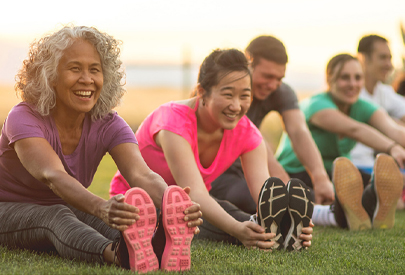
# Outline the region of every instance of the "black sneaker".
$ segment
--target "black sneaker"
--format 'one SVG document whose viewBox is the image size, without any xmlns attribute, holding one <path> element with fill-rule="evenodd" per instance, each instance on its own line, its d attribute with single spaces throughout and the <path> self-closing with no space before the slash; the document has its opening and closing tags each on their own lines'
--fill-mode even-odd
<svg viewBox="0 0 405 275">
<path fill-rule="evenodd" d="M 395 220 L 395 213 L 398 200 L 401 195 L 403 187 L 403 177 L 395 161 L 391 156 L 384 154 L 378 154 L 375 161 L 371 184 L 374 188 L 377 200 L 372 221 L 373 228 L 379 228 L 384 229 L 393 227 Z"/>
<path fill-rule="evenodd" d="M 273 249 L 282 249 L 283 247 L 284 239 L 281 232 L 281 222 L 285 213 L 286 213 L 288 205 L 288 198 L 287 189 L 285 185 L 281 180 L 277 178 L 272 177 L 267 179 L 263 185 L 260 192 L 258 202 L 258 223 L 264 228 L 266 233 L 275 233 L 276 235 L 271 241 L 275 242 Z"/>
<path fill-rule="evenodd" d="M 352 164 L 350 160 L 344 157 L 335 158 L 333 169 L 333 181 L 335 188 L 335 192 L 339 206 L 335 202 L 335 207 L 338 206 L 343 210 L 347 225 L 350 230 L 362 230 L 371 228 L 371 222 L 368 214 L 362 205 L 362 196 L 364 188 L 361 175 L 358 169 Z M 338 224 L 341 224 L 336 215 L 336 207 L 335 209 L 335 217 Z"/>
<path fill-rule="evenodd" d="M 287 184 L 287 188 L 289 199 L 289 205 L 288 210 L 291 220 L 291 224 L 288 232 L 285 238 L 284 247 L 286 250 L 291 251 L 293 250 L 298 251 L 304 248 L 302 245 L 302 240 L 298 238 L 302 233 L 302 228 L 309 227 L 310 221 L 312 217 L 314 206 L 312 199 L 311 190 L 307 187 L 305 183 L 298 179 L 291 179 Z"/>
</svg>

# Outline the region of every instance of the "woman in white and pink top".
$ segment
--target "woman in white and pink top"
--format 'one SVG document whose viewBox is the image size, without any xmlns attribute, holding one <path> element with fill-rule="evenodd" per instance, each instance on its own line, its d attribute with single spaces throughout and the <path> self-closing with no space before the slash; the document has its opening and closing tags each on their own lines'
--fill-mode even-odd
<svg viewBox="0 0 405 275">
<path fill-rule="evenodd" d="M 205 59 L 201 66 L 196 89 L 197 96 L 186 100 L 163 104 L 147 117 L 136 132 L 136 136 L 142 156 L 149 167 L 163 178 L 168 185 L 191 186 L 190 198 L 201 205 L 205 220 L 198 237 L 239 244 L 249 247 L 257 247 L 263 249 L 285 248 L 292 249 L 291 233 L 281 232 L 280 224 L 284 214 L 292 209 L 287 188 L 278 178 L 270 178 L 266 160 L 266 149 L 260 132 L 245 115 L 251 103 L 251 76 L 245 56 L 239 50 L 232 49 L 228 50 L 215 50 Z M 258 224 L 250 221 L 251 216 L 228 202 L 218 200 L 210 196 L 208 192 L 211 188 L 211 182 L 225 171 L 240 156 L 249 188 L 250 194 L 258 203 Z M 293 220 L 292 231 L 296 233 L 295 240 L 299 244 L 295 250 L 310 246 L 312 237 L 312 224 L 310 220 L 312 213 L 304 213 L 305 218 Z M 110 196 L 123 193 L 130 187 L 118 171 L 111 183 Z M 296 228 L 301 221 L 305 225 L 298 233 Z M 296 207 L 304 210 L 307 205 L 301 205 Z M 301 195 L 308 196 L 305 189 Z M 276 226 L 270 227 L 274 221 Z M 272 208 L 277 209 L 274 213 Z"/>
</svg>

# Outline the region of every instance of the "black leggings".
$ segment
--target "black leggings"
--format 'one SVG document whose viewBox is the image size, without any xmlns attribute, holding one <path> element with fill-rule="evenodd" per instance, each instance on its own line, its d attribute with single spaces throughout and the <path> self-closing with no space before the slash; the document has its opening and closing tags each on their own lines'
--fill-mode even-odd
<svg viewBox="0 0 405 275">
<path fill-rule="evenodd" d="M 233 165 L 221 175 L 217 179 L 211 183 L 212 188 L 209 193 L 216 199 L 228 201 L 244 212 L 251 214 L 256 213 L 256 202 L 251 196 L 242 169 L 234 165 Z"/>
<path fill-rule="evenodd" d="M 194 239 L 205 239 L 209 240 L 222 242 L 239 245 L 243 245 L 239 240 L 225 232 L 219 229 L 211 224 L 203 218 L 203 224 L 199 226 L 200 232 L 199 234 L 194 236 Z M 240 222 L 249 221 L 251 215 L 241 210 L 230 202 L 216 199 L 214 198 L 223 209 L 231 216 L 236 220 Z"/>
<path fill-rule="evenodd" d="M 98 218 L 78 210 L 68 205 L 62 205 L 44 206 L 26 203 L 4 202 L 0 202 L 0 244 L 7 247 L 12 248 L 32 249 L 32 250 L 48 252 L 56 251 L 61 257 L 89 262 L 104 263 L 103 252 L 108 244 L 120 236 L 119 231 L 111 228 Z"/>
</svg>

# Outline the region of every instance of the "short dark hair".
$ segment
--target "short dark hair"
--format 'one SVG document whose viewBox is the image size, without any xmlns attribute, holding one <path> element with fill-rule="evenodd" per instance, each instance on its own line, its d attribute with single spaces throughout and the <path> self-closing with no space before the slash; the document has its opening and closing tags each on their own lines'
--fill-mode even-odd
<svg viewBox="0 0 405 275">
<path fill-rule="evenodd" d="M 388 43 L 388 40 L 383 37 L 376 35 L 368 35 L 361 38 L 358 45 L 358 53 L 361 53 L 366 55 L 370 57 L 371 56 L 374 49 L 374 43 L 378 41 Z"/>
<path fill-rule="evenodd" d="M 246 49 L 246 53 L 249 57 L 253 59 L 252 66 L 253 67 L 258 64 L 261 58 L 271 61 L 275 62 L 275 63 L 284 65 L 288 62 L 288 58 L 285 47 L 281 41 L 276 38 L 272 36 L 259 36 L 252 40 L 249 44 Z"/>
<path fill-rule="evenodd" d="M 248 63 L 246 58 L 244 54 L 240 51 L 236 49 L 227 49 L 223 50 L 217 49 L 205 58 L 200 67 L 198 78 L 198 82 L 205 91 L 209 95 L 212 87 L 218 84 L 222 78 L 232 72 L 244 72 L 251 77 L 250 71 L 248 67 Z"/>
</svg>

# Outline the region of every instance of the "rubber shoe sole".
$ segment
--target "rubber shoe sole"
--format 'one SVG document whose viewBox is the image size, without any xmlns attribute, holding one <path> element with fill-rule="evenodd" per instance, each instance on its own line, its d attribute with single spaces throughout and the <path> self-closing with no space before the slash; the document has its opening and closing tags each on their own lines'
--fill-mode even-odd
<svg viewBox="0 0 405 275">
<path fill-rule="evenodd" d="M 287 184 L 287 188 L 289 199 L 288 198 L 289 204 L 288 210 L 291 220 L 291 225 L 289 230 L 285 238 L 285 242 L 284 246 L 286 250 L 291 251 L 299 251 L 304 248 L 302 245 L 303 240 L 298 237 L 302 234 L 302 228 L 309 227 L 310 222 L 312 217 L 314 206 L 310 189 L 299 179 L 291 179 Z"/>
<path fill-rule="evenodd" d="M 377 155 L 374 167 L 374 188 L 377 199 L 377 203 L 373 218 L 373 228 L 384 229 L 393 228 L 395 221 L 395 213 L 398 200 L 401 196 L 403 185 L 403 177 L 395 161 L 392 157 L 384 154 Z"/>
<path fill-rule="evenodd" d="M 262 187 L 259 195 L 258 204 L 258 221 L 260 225 L 264 228 L 266 233 L 275 233 L 276 236 L 270 240 L 275 242 L 273 249 L 282 249 L 284 244 L 284 238 L 281 231 L 281 222 L 285 213 L 286 213 L 288 205 L 288 197 L 287 190 L 285 185 L 280 179 L 272 177 L 265 181 Z"/>
<path fill-rule="evenodd" d="M 157 219 L 156 214 L 156 209 L 151 198 L 143 189 L 137 188 L 131 188 L 126 192 L 124 201 L 129 204 L 136 206 L 139 210 L 140 219 L 137 221 L 122 233 L 128 250 L 130 269 L 139 273 L 144 273 L 157 270 L 159 269 L 159 264 L 151 243 L 155 228 Z"/>
<path fill-rule="evenodd" d="M 189 197 L 182 188 L 175 186 L 170 186 L 165 191 L 162 204 L 162 216 L 163 226 L 165 230 L 166 242 L 165 248 L 162 256 L 161 269 L 167 271 L 181 271 L 190 269 L 191 261 L 191 252 L 190 247 L 192 239 L 194 235 L 195 227 L 189 228 L 184 220 L 185 215 L 184 213 L 185 209 L 192 205 L 192 203 Z"/>
<path fill-rule="evenodd" d="M 364 188 L 361 175 L 357 168 L 352 164 L 350 160 L 344 157 L 339 157 L 334 162 L 333 177 L 333 181 L 335 188 L 336 195 L 343 210 L 347 221 L 348 227 L 351 230 L 360 230 L 371 229 L 371 221 L 366 211 L 362 205 L 362 196 Z"/>
</svg>

